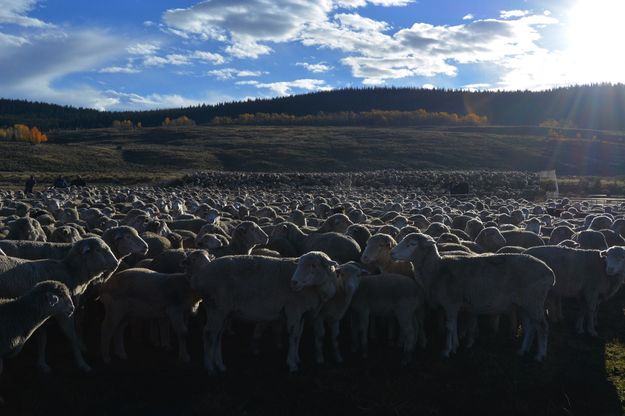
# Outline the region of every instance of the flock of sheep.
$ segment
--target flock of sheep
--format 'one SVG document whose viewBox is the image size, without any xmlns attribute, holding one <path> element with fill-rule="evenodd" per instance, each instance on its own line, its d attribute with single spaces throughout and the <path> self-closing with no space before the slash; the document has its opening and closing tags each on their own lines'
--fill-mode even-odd
<svg viewBox="0 0 625 416">
<path fill-rule="evenodd" d="M 295 372 L 300 364 L 300 340 L 305 326 L 312 328 L 315 362 L 324 363 L 326 350 L 340 364 L 347 349 L 339 343 L 339 332 L 346 331 L 351 337 L 351 352 L 367 357 L 370 336 L 384 334 L 385 342 L 401 350 L 401 365 L 408 365 L 429 340 L 443 338 L 443 356 L 455 353 L 462 343 L 470 348 L 485 326 L 478 324 L 478 316 L 490 323 L 487 329 L 521 337 L 518 354 L 531 354 L 541 362 L 548 354 L 549 323 L 562 320 L 562 298 L 575 298 L 579 303 L 576 331 L 597 336 L 597 306 L 617 292 L 625 277 L 625 203 L 596 205 L 587 201 L 551 200 L 540 203 L 491 195 L 460 198 L 412 191 L 354 186 L 252 186 L 248 183 L 215 186 L 71 188 L 32 193 L 0 191 L 0 362 L 17 354 L 30 337 L 37 345 L 37 366 L 41 371 L 51 371 L 46 356 L 46 329 L 49 317 L 65 334 L 77 366 L 85 372 L 91 368 L 84 358 L 83 334 L 87 326 L 99 325 L 101 360 L 111 362 L 111 347 L 116 358 L 127 359 L 124 336 L 128 328 L 147 332 L 152 343 L 168 347 L 173 329 L 180 361 L 189 362 L 187 339 L 190 319 L 202 320 L 203 364 L 210 374 L 227 370 L 222 355 L 222 337 L 231 335 L 238 320 L 255 323 L 252 349 L 257 351 L 260 338 L 271 335 L 278 349 L 286 339 L 287 369 Z M 94 304 L 104 309 L 104 319 L 93 317 Z"/>
</svg>

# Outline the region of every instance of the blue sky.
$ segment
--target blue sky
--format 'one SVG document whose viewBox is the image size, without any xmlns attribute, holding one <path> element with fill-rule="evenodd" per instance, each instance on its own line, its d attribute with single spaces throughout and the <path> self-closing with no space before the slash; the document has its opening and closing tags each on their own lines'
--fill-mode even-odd
<svg viewBox="0 0 625 416">
<path fill-rule="evenodd" d="M 337 88 L 381 85 L 477 89 L 541 89 L 579 83 L 625 81 L 625 61 L 619 44 L 625 35 L 621 22 L 625 11 L 624 0 L 523 0 L 501 1 L 413 0 L 215 0 L 200 1 L 128 0 L 87 1 L 83 0 L 0 0 L 0 97 L 20 98 L 112 110 L 159 108 L 291 94 Z"/>
</svg>

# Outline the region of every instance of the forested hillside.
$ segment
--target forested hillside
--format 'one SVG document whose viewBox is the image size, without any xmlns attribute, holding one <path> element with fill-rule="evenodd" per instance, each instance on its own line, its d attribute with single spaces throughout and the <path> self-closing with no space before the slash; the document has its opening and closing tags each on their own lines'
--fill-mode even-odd
<svg viewBox="0 0 625 416">
<path fill-rule="evenodd" d="M 135 112 L 103 112 L 92 109 L 77 108 L 18 100 L 0 99 L 0 126 L 12 126 L 18 123 L 41 128 L 45 131 L 58 128 L 83 128 L 110 127 L 115 120 L 129 120 L 147 127 L 161 125 L 166 117 L 175 118 L 187 116 L 198 124 L 211 124 L 217 116 L 235 118 L 243 114 L 283 114 L 300 117 L 300 124 L 309 124 L 303 116 L 352 112 L 359 113 L 373 110 L 445 112 L 463 117 L 471 113 L 486 118 L 491 125 L 513 125 L 536 126 L 548 120 L 556 120 L 563 126 L 579 128 L 605 130 L 625 130 L 625 85 L 598 84 L 586 86 L 576 86 L 536 92 L 526 91 L 485 91 L 475 92 L 456 90 L 438 90 L 407 88 L 381 88 L 343 89 L 267 99 L 260 99 L 183 108 Z"/>
</svg>

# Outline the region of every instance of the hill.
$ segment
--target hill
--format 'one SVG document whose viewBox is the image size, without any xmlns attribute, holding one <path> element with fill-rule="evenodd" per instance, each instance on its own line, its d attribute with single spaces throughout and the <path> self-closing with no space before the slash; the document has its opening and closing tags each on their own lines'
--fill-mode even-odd
<svg viewBox="0 0 625 416">
<path fill-rule="evenodd" d="M 463 115 L 474 113 L 487 117 L 491 125 L 520 125 L 537 126 L 545 120 L 558 120 L 566 125 L 588 129 L 611 130 L 625 130 L 625 85 L 598 84 L 600 85 L 576 86 L 535 92 L 527 91 L 485 91 L 475 92 L 456 90 L 436 90 L 409 88 L 385 88 L 343 89 L 268 99 L 260 99 L 183 108 L 133 112 L 108 112 L 18 100 L 0 99 L 0 126 L 22 123 L 46 130 L 64 128 L 104 128 L 112 125 L 113 120 L 129 119 L 147 126 L 159 126 L 165 117 L 175 118 L 185 114 L 199 124 L 208 124 L 216 117 L 233 117 L 247 113 L 283 113 L 300 116 L 319 113 L 356 112 L 375 110 L 413 111 L 421 108 L 430 112 L 445 112 Z"/>
<path fill-rule="evenodd" d="M 172 128 L 145 128 L 127 132 L 114 129 L 60 130 L 52 132 L 48 143 L 36 145 L 18 142 L 0 141 L 0 181 L 19 183 L 33 171 L 41 181 L 48 181 L 58 174 L 82 174 L 91 181 L 134 183 L 171 178 L 196 170 L 285 171 L 356 171 L 382 169 L 480 169 L 533 171 L 556 169 L 559 175 L 625 176 L 625 138 L 615 133 L 569 130 L 561 131 L 573 138 L 547 138 L 548 128 L 488 127 L 387 128 L 355 127 L 197 126 Z"/>
</svg>

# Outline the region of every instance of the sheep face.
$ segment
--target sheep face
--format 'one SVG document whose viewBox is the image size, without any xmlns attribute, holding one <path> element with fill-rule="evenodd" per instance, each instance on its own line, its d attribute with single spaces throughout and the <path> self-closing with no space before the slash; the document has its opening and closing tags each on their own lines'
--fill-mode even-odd
<svg viewBox="0 0 625 416">
<path fill-rule="evenodd" d="M 72 258 L 73 262 L 78 262 L 87 268 L 93 276 L 98 274 L 115 270 L 118 266 L 119 262 L 105 242 L 99 238 L 95 237 L 82 240 L 74 244 L 68 256 Z"/>
<path fill-rule="evenodd" d="M 263 245 L 267 244 L 268 240 L 268 236 L 258 225 L 250 221 L 246 221 L 239 224 L 235 230 L 235 236 L 241 239 L 247 247 L 253 248 L 257 245 Z"/>
<path fill-rule="evenodd" d="M 139 235 L 136 230 L 130 227 L 121 227 L 115 231 L 114 238 L 115 250 L 121 258 L 132 254 L 146 255 L 148 251 L 148 245 Z"/>
<path fill-rule="evenodd" d="M 423 257 L 432 249 L 435 249 L 435 245 L 436 243 L 434 239 L 428 235 L 417 233 L 407 235 L 396 247 L 391 250 L 391 258 L 397 261 L 407 261 L 420 262 Z"/>
<path fill-rule="evenodd" d="M 289 237 L 294 233 L 297 226 L 288 222 L 278 224 L 278 225 L 274 227 L 273 231 L 271 233 L 271 240 L 284 239 L 289 240 Z"/>
<path fill-rule="evenodd" d="M 368 240 L 364 251 L 361 257 L 362 264 L 368 265 L 385 258 L 389 258 L 391 249 L 397 245 L 394 239 L 390 235 L 382 234 L 376 234 Z"/>
<path fill-rule="evenodd" d="M 44 281 L 35 285 L 31 291 L 41 298 L 41 303 L 47 315 L 60 315 L 71 316 L 74 311 L 74 307 L 69 290 L 64 284 L 54 281 Z"/>
<path fill-rule="evenodd" d="M 342 265 L 338 268 L 336 273 L 339 281 L 344 290 L 346 296 L 351 296 L 355 293 L 359 286 L 361 281 L 361 277 L 368 274 L 367 270 L 361 268 L 357 263 L 353 262 L 349 262 Z"/>
<path fill-rule="evenodd" d="M 351 220 L 344 214 L 338 213 L 329 217 L 323 225 L 327 225 L 328 229 L 335 232 L 344 233 L 349 226 L 353 224 Z"/>
<path fill-rule="evenodd" d="M 26 217 L 25 218 L 21 218 L 14 221 L 9 224 L 9 239 L 18 240 L 41 241 L 46 241 L 46 235 L 38 222 L 32 218 Z"/>
<path fill-rule="evenodd" d="M 218 238 L 216 234 L 209 233 L 205 234 L 198 238 L 196 238 L 196 247 L 200 249 L 209 250 L 218 248 L 223 246 L 222 241 Z"/>
<path fill-rule="evenodd" d="M 307 287 L 325 285 L 327 282 L 336 280 L 336 270 L 338 264 L 329 258 L 324 252 L 313 251 L 301 256 L 297 262 L 297 267 L 291 279 L 291 288 L 295 291 L 299 291 Z M 334 295 L 333 292 L 330 297 Z"/>
<path fill-rule="evenodd" d="M 194 250 L 186 255 L 186 256 L 181 263 L 181 267 L 189 273 L 199 269 L 211 262 L 211 255 L 204 250 Z"/>
<path fill-rule="evenodd" d="M 617 246 L 601 252 L 601 256 L 606 259 L 606 274 L 609 276 L 625 276 L 625 247 Z"/>
</svg>

